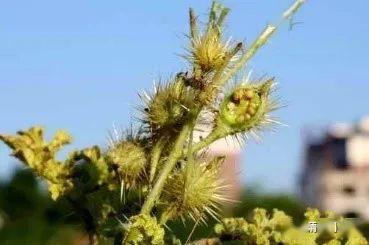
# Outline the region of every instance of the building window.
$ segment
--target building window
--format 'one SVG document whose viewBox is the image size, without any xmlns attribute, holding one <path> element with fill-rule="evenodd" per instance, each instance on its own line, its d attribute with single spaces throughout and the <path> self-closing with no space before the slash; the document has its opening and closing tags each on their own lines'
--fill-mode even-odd
<svg viewBox="0 0 369 245">
<path fill-rule="evenodd" d="M 353 211 L 349 211 L 348 213 L 347 211 L 344 215 L 345 218 L 360 218 L 360 216 L 357 212 Z"/>
<path fill-rule="evenodd" d="M 356 190 L 355 189 L 354 187 L 349 185 L 345 185 L 342 189 L 343 193 L 347 195 L 354 195 Z"/>
<path fill-rule="evenodd" d="M 344 138 L 332 138 L 329 143 L 330 150 L 331 156 L 332 161 L 334 166 L 339 169 L 346 169 L 348 166 L 348 164 L 346 156 L 346 139 Z"/>
</svg>

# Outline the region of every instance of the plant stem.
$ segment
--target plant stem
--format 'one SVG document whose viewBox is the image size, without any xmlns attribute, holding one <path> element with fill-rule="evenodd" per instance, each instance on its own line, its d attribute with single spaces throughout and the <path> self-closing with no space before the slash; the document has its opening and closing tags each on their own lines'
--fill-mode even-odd
<svg viewBox="0 0 369 245">
<path fill-rule="evenodd" d="M 217 140 L 227 136 L 228 135 L 226 130 L 222 128 L 217 127 L 206 137 L 202 140 L 195 144 L 191 147 L 191 152 L 192 154 L 197 152 L 202 149 L 208 146 Z"/>
<path fill-rule="evenodd" d="M 294 15 L 298 10 L 306 1 L 307 0 L 297 0 L 282 14 L 284 15 L 282 15 L 284 19 L 288 19 Z"/>
<path fill-rule="evenodd" d="M 274 26 L 270 25 L 268 25 L 259 36 L 252 44 L 236 63 L 231 68 L 228 72 L 223 75 L 225 76 L 220 76 L 223 74 L 219 74 L 218 77 L 213 78 L 215 79 L 214 83 L 218 86 L 223 88 L 224 83 L 227 81 L 241 69 L 256 53 L 269 39 L 274 32 L 278 29 Z"/>
<path fill-rule="evenodd" d="M 82 219 L 84 223 L 85 229 L 88 234 L 89 238 L 89 245 L 97 245 L 98 243 L 98 237 L 97 237 L 95 224 L 93 218 L 93 217 L 89 211 L 81 205 L 81 200 L 73 200 L 72 198 L 68 197 L 67 199 L 71 204 Z"/>
<path fill-rule="evenodd" d="M 165 212 L 163 212 L 160 217 L 160 219 L 159 223 L 162 225 L 166 224 L 167 222 L 171 217 L 171 215 L 169 213 Z"/>
<path fill-rule="evenodd" d="M 307 0 L 297 0 L 282 14 L 282 19 L 278 25 L 267 25 L 266 27 L 249 48 L 240 58 L 228 72 L 223 75 L 223 71 L 217 73 L 214 77 L 213 83 L 217 87 L 223 87 L 223 85 L 243 67 L 256 53 L 270 38 L 275 32 L 280 24 L 284 21 L 292 17 L 298 10 L 303 4 Z"/>
<path fill-rule="evenodd" d="M 160 196 L 162 190 L 166 180 L 174 167 L 176 163 L 182 154 L 183 147 L 187 139 L 189 133 L 191 129 L 191 123 L 186 123 L 179 134 L 174 146 L 162 170 L 161 171 L 159 176 L 155 183 L 154 187 L 153 187 L 141 209 L 141 214 L 150 214 L 150 213 L 156 202 Z"/>
<path fill-rule="evenodd" d="M 152 150 L 151 156 L 150 169 L 150 182 L 151 184 L 154 179 L 157 167 L 161 154 L 162 151 L 164 146 L 162 138 L 155 143 L 155 144 Z"/>
</svg>

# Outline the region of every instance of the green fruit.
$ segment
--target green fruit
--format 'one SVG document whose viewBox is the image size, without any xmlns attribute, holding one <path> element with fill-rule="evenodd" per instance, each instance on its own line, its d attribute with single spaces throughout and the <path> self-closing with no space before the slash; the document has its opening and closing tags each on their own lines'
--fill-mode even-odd
<svg viewBox="0 0 369 245">
<path fill-rule="evenodd" d="M 243 84 L 235 88 L 230 94 L 226 96 L 223 102 L 221 103 L 218 123 L 230 129 L 235 132 L 245 131 L 250 129 L 261 124 L 266 117 L 266 114 L 269 112 L 270 88 L 274 80 L 269 80 L 265 82 L 257 85 L 253 84 Z"/>
</svg>

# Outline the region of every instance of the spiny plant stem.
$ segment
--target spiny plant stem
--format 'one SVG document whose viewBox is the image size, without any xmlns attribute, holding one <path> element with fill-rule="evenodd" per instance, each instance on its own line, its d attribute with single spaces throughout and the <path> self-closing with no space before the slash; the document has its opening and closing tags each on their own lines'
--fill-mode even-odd
<svg viewBox="0 0 369 245">
<path fill-rule="evenodd" d="M 195 153 L 204 148 L 208 146 L 217 140 L 222 138 L 228 135 L 227 131 L 221 128 L 216 128 L 206 137 L 204 139 L 193 145 L 190 151 L 193 153 Z"/>
<path fill-rule="evenodd" d="M 163 212 L 160 217 L 160 219 L 159 223 L 162 225 L 166 224 L 167 222 L 171 217 L 171 215 L 167 212 Z"/>
<path fill-rule="evenodd" d="M 226 73 L 224 77 L 221 77 L 223 78 L 219 80 L 219 87 L 223 85 L 225 81 L 227 81 L 245 65 L 256 53 L 269 39 L 274 32 L 278 29 L 274 26 L 270 25 L 268 25 L 259 36 L 252 44 L 250 47 L 245 53 L 236 63 L 231 69 L 230 71 Z"/>
<path fill-rule="evenodd" d="M 187 148 L 187 154 L 186 159 L 187 157 L 187 162 L 188 166 L 193 166 L 194 163 L 195 165 L 194 155 L 192 149 L 191 151 L 194 142 L 193 141 L 193 135 L 195 126 L 195 122 L 194 120 L 191 124 L 191 130 L 189 134 L 189 138 Z M 197 115 L 198 117 L 198 114 Z"/>
<path fill-rule="evenodd" d="M 176 163 L 182 154 L 183 147 L 187 139 L 189 133 L 191 129 L 191 123 L 186 123 L 179 134 L 174 146 L 157 180 L 156 181 L 154 186 L 143 205 L 141 210 L 141 214 L 150 214 L 150 213 L 156 202 L 160 196 L 162 190 L 166 180 L 174 167 Z"/>
<path fill-rule="evenodd" d="M 288 19 L 294 15 L 298 10 L 306 1 L 307 0 L 297 0 L 282 14 L 284 15 L 282 15 L 284 19 Z"/>
<path fill-rule="evenodd" d="M 158 163 L 160 159 L 161 153 L 163 149 L 164 145 L 164 143 L 162 139 L 160 139 L 154 144 L 151 155 L 150 173 L 150 184 L 153 181 L 155 176 Z"/>
</svg>

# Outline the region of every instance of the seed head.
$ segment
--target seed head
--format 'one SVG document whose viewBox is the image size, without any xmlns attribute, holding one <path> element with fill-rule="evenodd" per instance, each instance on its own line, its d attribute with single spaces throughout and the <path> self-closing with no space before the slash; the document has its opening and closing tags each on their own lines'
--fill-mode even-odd
<svg viewBox="0 0 369 245">
<path fill-rule="evenodd" d="M 144 121 L 148 123 L 153 133 L 161 132 L 171 132 L 180 127 L 190 114 L 191 110 L 195 107 L 196 101 L 194 101 L 194 91 L 190 88 L 185 86 L 182 80 L 177 78 L 174 82 L 163 85 L 160 84 L 156 86 L 155 90 L 152 96 L 145 94 L 141 96 L 146 104 L 143 111 L 144 115 Z"/>
<path fill-rule="evenodd" d="M 218 69 L 224 66 L 226 59 L 227 54 L 229 47 L 228 43 L 224 43 L 221 39 L 221 37 L 218 30 L 212 29 L 206 33 L 201 36 L 195 37 L 192 41 L 191 55 L 191 59 L 195 65 L 200 67 L 202 71 L 207 72 Z"/>
<path fill-rule="evenodd" d="M 219 205 L 223 202 L 229 201 L 223 195 L 225 188 L 222 181 L 219 177 L 219 169 L 223 162 L 224 158 L 216 158 L 208 163 L 198 161 L 193 164 L 188 164 L 182 169 L 173 174 L 168 180 L 164 190 L 164 195 L 163 199 L 167 206 L 165 211 L 169 217 L 174 218 L 180 217 L 183 221 L 187 217 L 189 217 L 196 221 L 199 220 L 205 223 L 206 213 L 216 218 Z"/>
<path fill-rule="evenodd" d="M 230 48 L 230 41 L 225 42 L 222 36 L 223 24 L 230 10 L 218 2 L 214 1 L 209 12 L 209 19 L 205 28 L 202 32 L 198 29 L 196 16 L 192 9 L 190 9 L 190 43 L 189 54 L 186 58 L 190 61 L 194 68 L 194 77 L 199 77 L 198 74 L 202 75 L 225 68 L 232 58 L 240 50 L 238 49 L 234 54 L 234 50 Z"/>
<path fill-rule="evenodd" d="M 110 163 L 116 168 L 119 176 L 124 183 L 126 187 L 132 187 L 136 185 L 138 181 L 140 181 L 142 177 L 145 173 L 145 169 L 147 165 L 146 154 L 143 148 L 137 144 L 133 142 L 129 141 L 120 141 L 110 147 L 107 153 L 108 158 Z"/>
</svg>

